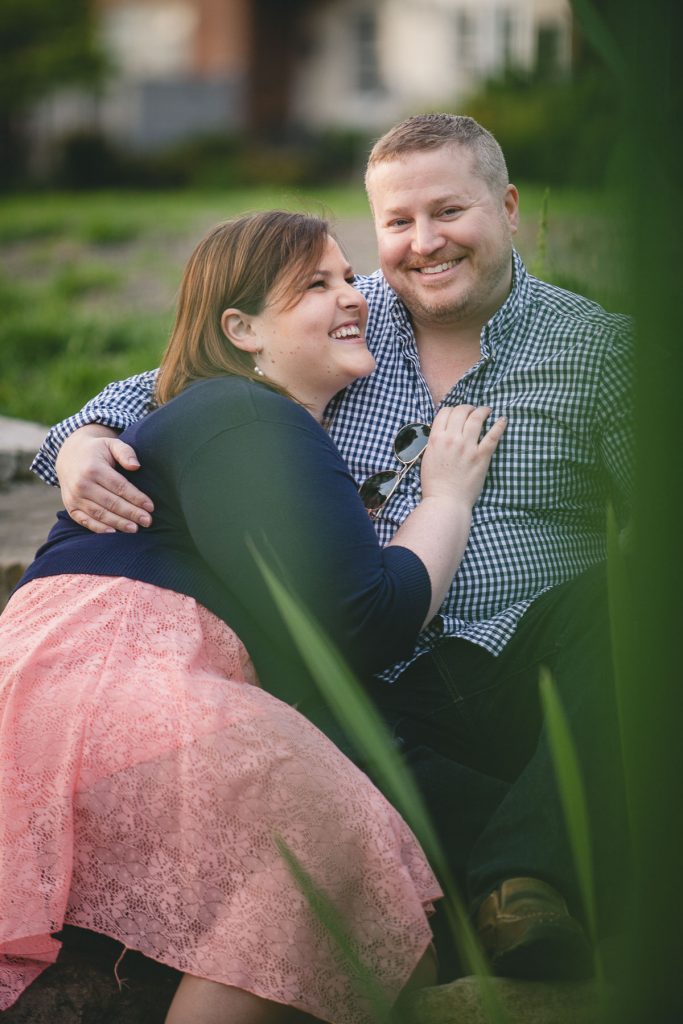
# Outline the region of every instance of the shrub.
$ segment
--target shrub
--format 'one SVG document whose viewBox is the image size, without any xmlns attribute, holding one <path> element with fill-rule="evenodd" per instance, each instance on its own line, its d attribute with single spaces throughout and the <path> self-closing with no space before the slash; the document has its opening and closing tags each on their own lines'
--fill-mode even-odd
<svg viewBox="0 0 683 1024">
<path fill-rule="evenodd" d="M 550 82 L 517 73 L 489 84 L 478 94 L 465 103 L 460 111 L 477 119 L 494 134 L 506 155 L 512 178 L 554 184 L 593 186 L 603 184 L 613 162 L 618 141 L 618 116 L 619 102 L 611 82 L 604 77 L 586 71 L 578 80 L 558 80 Z"/>
</svg>

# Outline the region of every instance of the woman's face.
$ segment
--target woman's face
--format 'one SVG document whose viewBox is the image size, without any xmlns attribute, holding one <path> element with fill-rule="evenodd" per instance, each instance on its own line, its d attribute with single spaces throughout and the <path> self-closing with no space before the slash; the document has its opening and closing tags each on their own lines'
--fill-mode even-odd
<svg viewBox="0 0 683 1024">
<path fill-rule="evenodd" d="M 255 362 L 269 379 L 285 388 L 320 418 L 326 405 L 335 394 L 355 379 L 370 374 L 375 367 L 375 362 L 365 343 L 365 331 L 367 320 L 367 304 L 364 298 L 353 286 L 353 272 L 335 241 L 329 237 L 319 265 L 310 275 L 310 280 L 301 282 L 302 292 L 293 305 L 291 296 L 268 302 L 261 313 L 250 318 L 252 330 L 256 339 Z"/>
</svg>

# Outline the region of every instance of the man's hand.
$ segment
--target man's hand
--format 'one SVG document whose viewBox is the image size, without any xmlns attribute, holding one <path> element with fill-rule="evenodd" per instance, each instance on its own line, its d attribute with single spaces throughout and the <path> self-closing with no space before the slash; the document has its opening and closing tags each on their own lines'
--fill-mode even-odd
<svg viewBox="0 0 683 1024">
<path fill-rule="evenodd" d="M 126 480 L 115 468 L 117 464 L 128 471 L 140 468 L 134 449 L 119 440 L 115 432 L 96 423 L 78 429 L 64 442 L 55 463 L 65 509 L 74 521 L 96 533 L 108 533 L 116 531 L 136 532 L 139 526 L 149 526 L 154 506 L 150 499 Z"/>
</svg>

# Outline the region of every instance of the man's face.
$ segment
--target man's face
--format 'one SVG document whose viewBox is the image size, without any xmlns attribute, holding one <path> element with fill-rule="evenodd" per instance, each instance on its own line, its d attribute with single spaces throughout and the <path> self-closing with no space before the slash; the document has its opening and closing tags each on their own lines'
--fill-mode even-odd
<svg viewBox="0 0 683 1024">
<path fill-rule="evenodd" d="M 514 185 L 495 193 L 476 171 L 472 151 L 458 144 L 448 144 L 438 149 L 412 153 L 377 165 L 369 174 L 368 189 L 374 216 L 380 262 L 385 277 L 409 309 L 416 326 L 433 324 L 482 326 L 502 304 L 510 290 L 512 269 L 512 238 L 518 224 L 518 195 Z"/>
</svg>

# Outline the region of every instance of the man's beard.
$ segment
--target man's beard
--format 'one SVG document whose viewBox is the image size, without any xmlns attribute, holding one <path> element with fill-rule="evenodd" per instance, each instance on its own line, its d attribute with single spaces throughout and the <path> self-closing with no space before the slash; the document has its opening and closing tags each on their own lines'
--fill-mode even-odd
<svg viewBox="0 0 683 1024">
<path fill-rule="evenodd" d="M 474 318 L 483 311 L 490 309 L 483 322 L 486 322 L 496 309 L 491 308 L 492 301 L 491 297 L 497 295 L 510 272 L 511 254 L 509 250 L 493 264 L 489 265 L 484 272 L 478 271 L 466 282 L 463 290 L 454 295 L 444 289 L 445 294 L 441 297 L 437 292 L 424 302 L 424 293 L 417 289 L 405 292 L 405 296 L 396 291 L 413 317 L 422 323 L 440 325 L 455 324 Z"/>
</svg>

